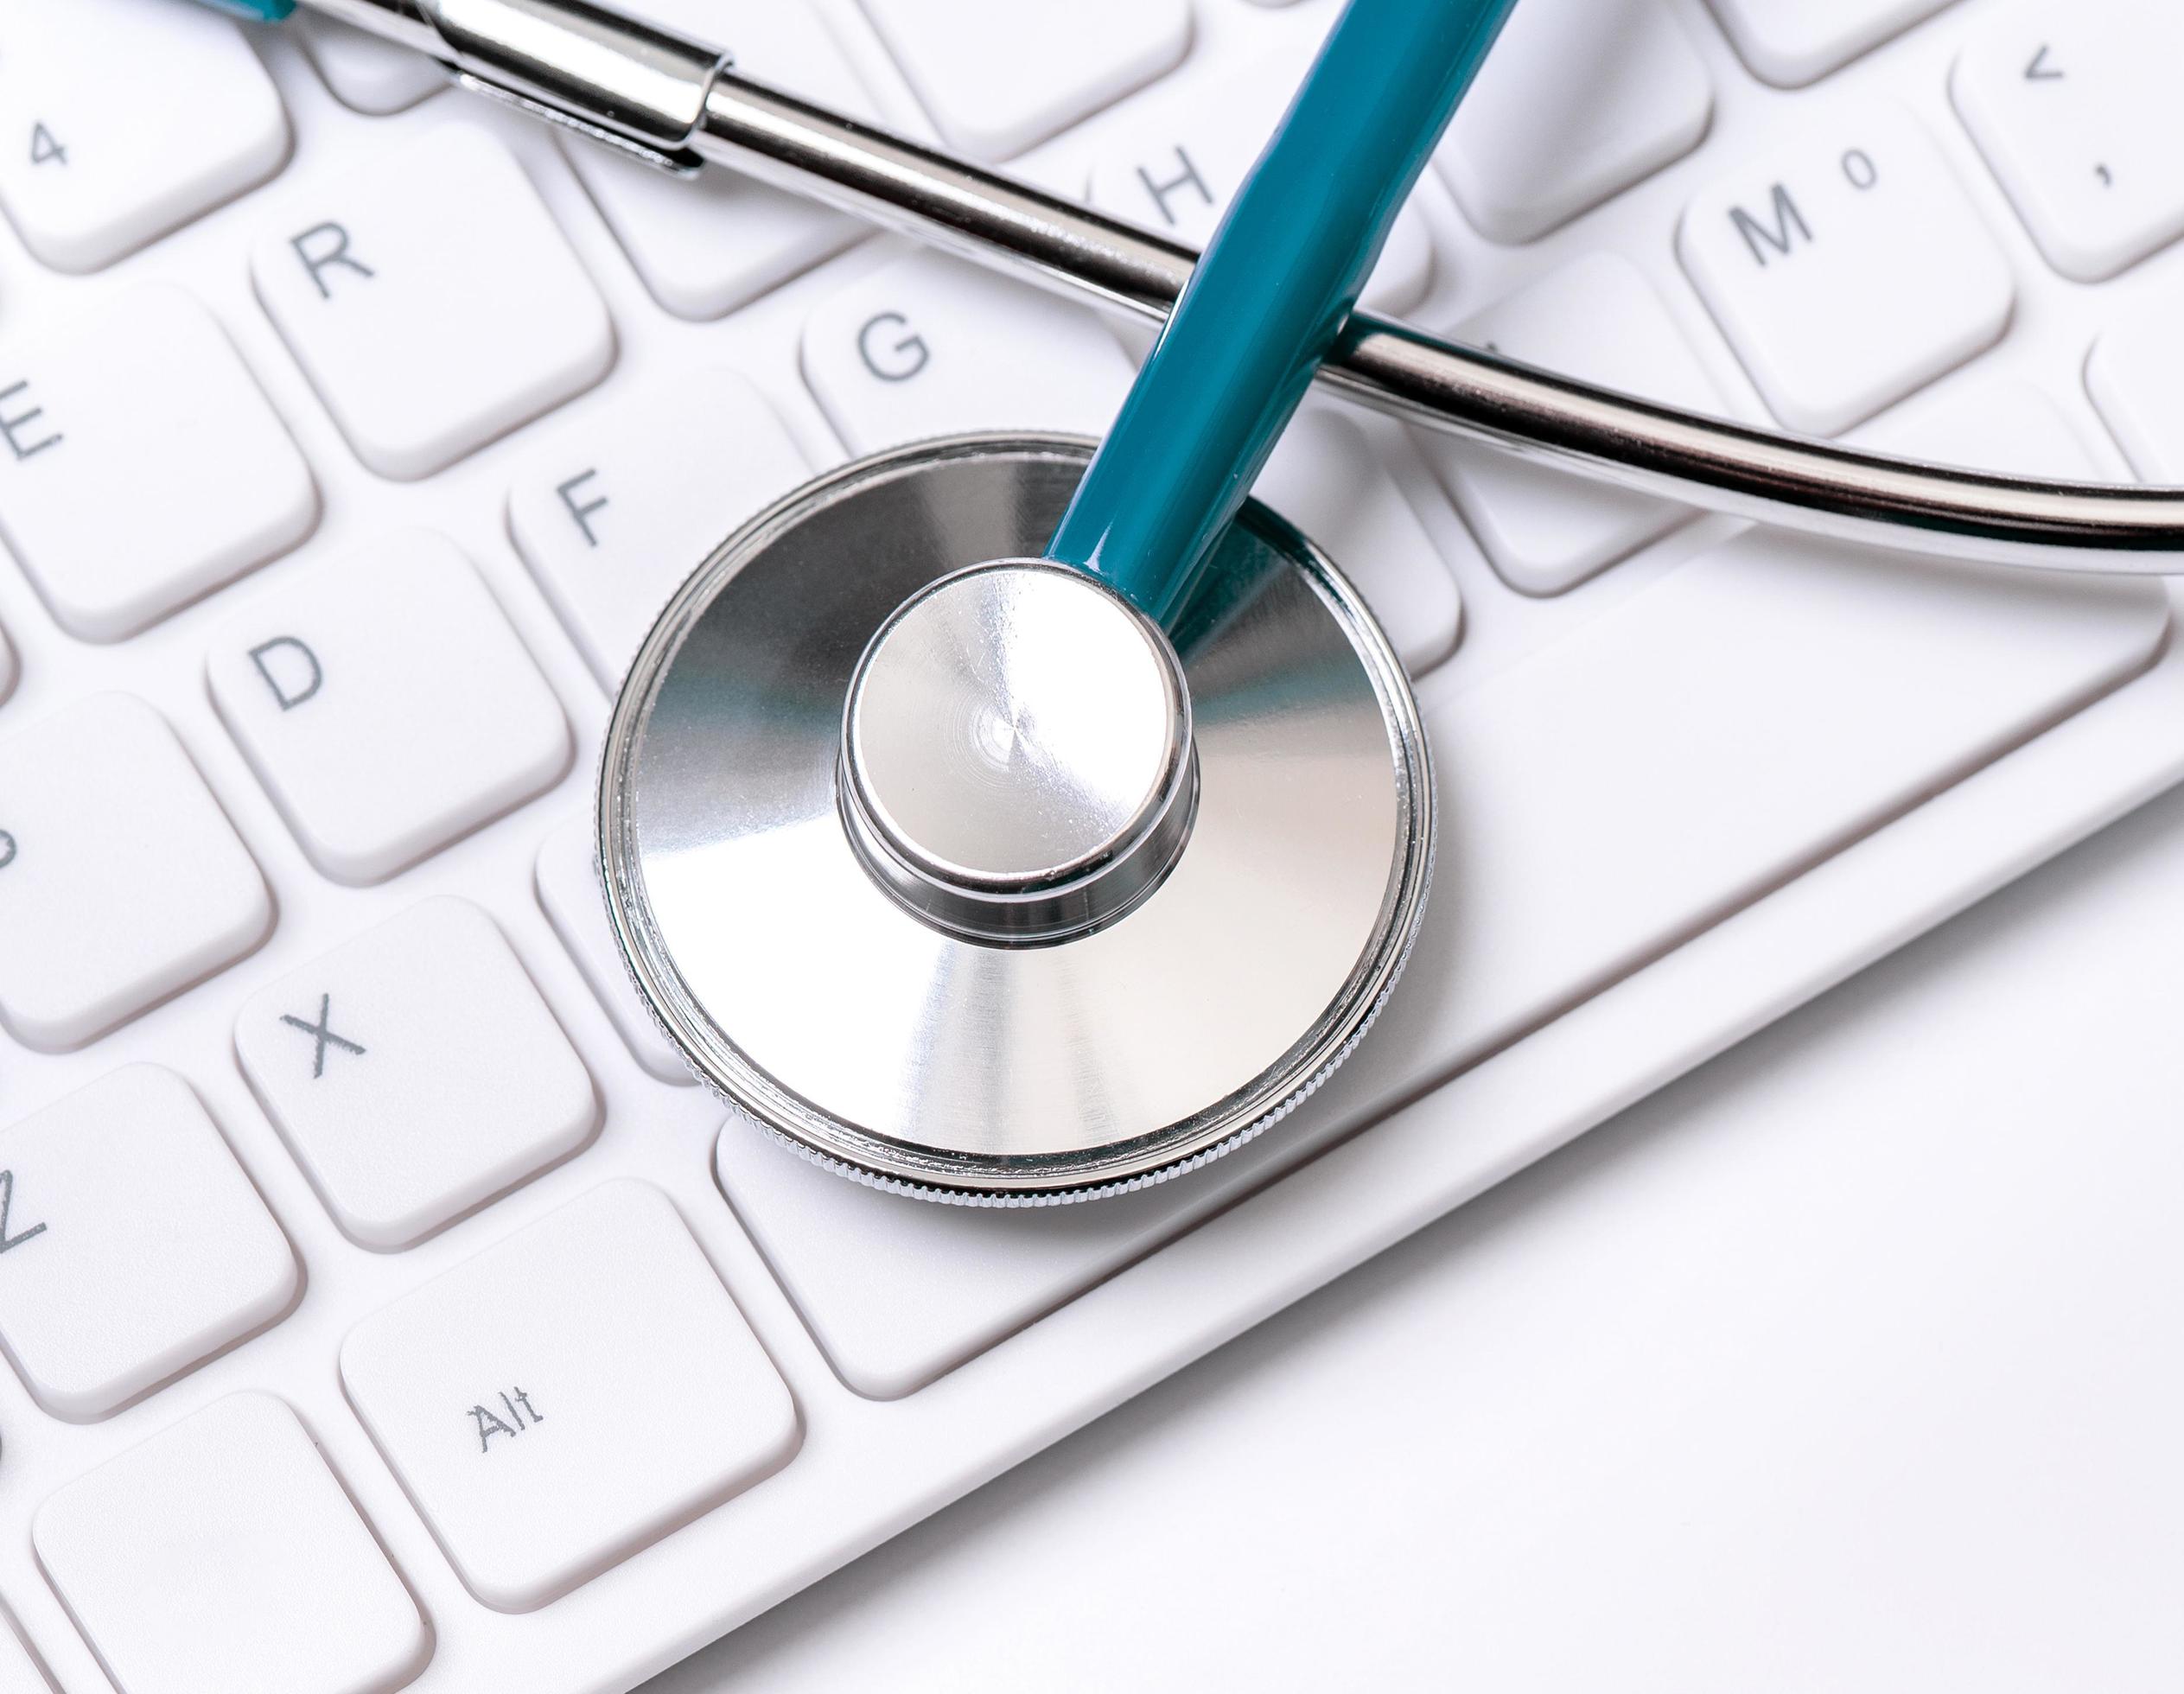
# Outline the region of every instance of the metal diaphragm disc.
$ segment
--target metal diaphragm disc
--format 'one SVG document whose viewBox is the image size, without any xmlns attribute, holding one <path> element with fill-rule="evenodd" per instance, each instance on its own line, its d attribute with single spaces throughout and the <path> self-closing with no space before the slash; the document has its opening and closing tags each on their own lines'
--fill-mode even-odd
<svg viewBox="0 0 2184 1694">
<path fill-rule="evenodd" d="M 1280 1116 L 1347 1054 L 1398 974 L 1422 914 L 1429 871 L 1434 800 L 1416 700 L 1389 645 L 1353 589 L 1302 535 L 1255 503 L 1233 525 L 1173 642 L 1189 691 L 1198 788 L 1188 839 L 1156 888 L 1110 924 L 1044 945 L 1003 946 L 936 925 L 883 888 L 850 838 L 838 789 L 845 699 L 866 646 L 906 599 L 967 564 L 1039 554 L 1090 459 L 1090 443 L 1055 436 L 971 436 L 919 443 L 854 462 L 804 486 L 728 538 L 677 593 L 640 649 L 608 723 L 599 794 L 598 852 L 608 914 L 642 997 L 700 1076 L 731 1102 L 816 1158 L 869 1180 L 939 1199 L 1021 1205 L 1133 1188 L 1226 1150 Z"/>
</svg>

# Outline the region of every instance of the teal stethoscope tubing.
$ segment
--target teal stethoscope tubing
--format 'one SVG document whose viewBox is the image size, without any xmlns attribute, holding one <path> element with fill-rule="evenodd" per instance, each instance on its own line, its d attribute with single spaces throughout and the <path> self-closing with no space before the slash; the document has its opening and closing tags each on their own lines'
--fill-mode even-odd
<svg viewBox="0 0 2184 1694">
<path fill-rule="evenodd" d="M 1222 531 L 1232 518 L 1341 329 L 1417 178 L 1516 0 L 1349 0 L 1276 132 L 1206 250 L 1055 532 L 1047 556 L 1098 576 L 1158 621 L 1173 627 Z"/>
</svg>

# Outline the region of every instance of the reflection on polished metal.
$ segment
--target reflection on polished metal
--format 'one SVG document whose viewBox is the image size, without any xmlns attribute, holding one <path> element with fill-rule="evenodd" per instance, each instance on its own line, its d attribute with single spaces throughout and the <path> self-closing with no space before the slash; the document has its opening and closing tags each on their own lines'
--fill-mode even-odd
<svg viewBox="0 0 2184 1694">
<path fill-rule="evenodd" d="M 1423 912 L 1434 812 L 1426 745 L 1409 683 L 1357 595 L 1308 541 L 1262 507 L 1247 504 L 1172 643 L 1188 700 L 1197 788 L 1148 808 L 1143 795 L 1173 789 L 1168 748 L 1152 727 L 1159 666 L 1130 687 L 1143 723 L 1077 792 L 1053 832 L 954 829 L 911 799 L 907 749 L 882 742 L 876 710 L 929 685 L 949 630 L 1003 605 L 1073 613 L 1124 678 L 1146 662 L 1140 628 L 1106 602 L 964 589 L 965 561 L 1021 559 L 1043 546 L 1090 455 L 1089 444 L 1058 437 L 969 436 L 903 448 L 840 468 L 789 496 L 727 540 L 678 593 L 641 646 L 608 723 L 599 795 L 599 852 L 609 914 L 642 996 L 704 1080 L 820 1162 L 903 1191 L 979 1204 L 1047 1203 L 1156 1181 L 1227 1150 L 1280 1117 L 1347 1054 L 1394 983 Z M 845 823 L 844 729 L 852 685 L 866 653 L 864 780 L 895 832 L 957 885 L 1023 882 L 1162 834 L 1162 819 L 1187 817 L 1188 837 L 1158 885 L 1101 927 L 1044 946 L 1005 946 L 949 932 L 876 881 Z M 1026 675 L 1000 688 L 1044 712 L 1074 710 L 1054 678 Z M 1038 734 L 1073 762 L 1086 756 L 1086 726 L 1054 716 Z M 873 640 L 907 600 L 952 576 L 901 623 L 927 650 Z M 971 804 L 992 825 L 1006 814 L 998 794 Z M 959 768 L 943 779 L 959 798 L 980 780 Z"/>
<path fill-rule="evenodd" d="M 941 578 L 907 600 L 872 639 L 851 682 L 841 752 L 843 818 L 869 870 L 911 908 L 950 931 L 998 945 L 1047 943 L 1087 933 L 1123 915 L 1158 887 L 1187 842 L 1196 786 L 1188 694 L 1173 648 L 1157 626 L 1103 583 L 1076 570 L 1035 558 L 977 564 Z"/>
</svg>

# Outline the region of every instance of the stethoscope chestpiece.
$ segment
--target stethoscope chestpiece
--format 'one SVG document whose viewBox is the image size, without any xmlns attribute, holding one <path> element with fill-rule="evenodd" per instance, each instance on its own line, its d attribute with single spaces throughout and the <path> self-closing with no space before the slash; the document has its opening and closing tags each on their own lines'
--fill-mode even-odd
<svg viewBox="0 0 2184 1694">
<path fill-rule="evenodd" d="M 1356 592 L 1305 538 L 1261 506 L 1245 506 L 1170 636 L 1099 581 L 1038 559 L 1090 456 L 1090 444 L 1057 436 L 972 436 L 912 445 L 847 465 L 791 494 L 724 541 L 678 592 L 640 649 L 608 722 L 599 790 L 599 860 L 608 912 L 642 998 L 704 1082 L 810 1158 L 884 1188 L 961 1203 L 1041 1205 L 1143 1187 L 1226 1152 L 1283 1116 L 1348 1053 L 1392 985 L 1418 928 L 1429 876 L 1434 809 L 1427 748 L 1408 679 Z"/>
<path fill-rule="evenodd" d="M 1086 934 L 1124 915 L 1164 881 L 1188 839 L 1197 788 L 1188 691 L 1174 647 L 1156 625 L 1098 578 L 1041 559 L 970 565 L 917 591 L 875 634 L 851 680 L 844 726 L 839 794 L 848 837 L 876 878 L 913 910 L 956 933 L 1003 946 L 1054 944 Z"/>
</svg>

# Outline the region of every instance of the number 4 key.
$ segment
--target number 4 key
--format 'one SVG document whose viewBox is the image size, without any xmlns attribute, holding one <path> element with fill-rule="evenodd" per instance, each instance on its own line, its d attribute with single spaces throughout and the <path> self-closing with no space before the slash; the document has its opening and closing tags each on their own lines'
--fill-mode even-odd
<svg viewBox="0 0 2184 1694">
<path fill-rule="evenodd" d="M 72 272 L 98 270 L 267 178 L 283 162 L 290 144 L 286 118 L 272 81 L 234 23 L 202 9 L 157 0 L 70 0 L 9 8 L 7 52 L 0 56 L 0 111 L 24 125 L 11 137 L 0 128 L 0 202 L 30 250 L 48 266 Z"/>
</svg>

